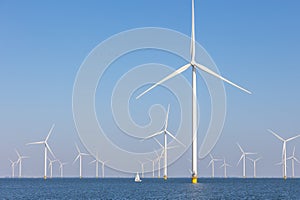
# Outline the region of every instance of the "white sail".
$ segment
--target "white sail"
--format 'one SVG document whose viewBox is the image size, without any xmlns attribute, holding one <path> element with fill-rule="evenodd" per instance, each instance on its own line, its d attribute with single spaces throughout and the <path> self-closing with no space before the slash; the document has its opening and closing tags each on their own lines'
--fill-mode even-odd
<svg viewBox="0 0 300 200">
<path fill-rule="evenodd" d="M 138 173 L 137 173 L 135 178 L 135 182 L 141 182 L 141 180 Z"/>
</svg>

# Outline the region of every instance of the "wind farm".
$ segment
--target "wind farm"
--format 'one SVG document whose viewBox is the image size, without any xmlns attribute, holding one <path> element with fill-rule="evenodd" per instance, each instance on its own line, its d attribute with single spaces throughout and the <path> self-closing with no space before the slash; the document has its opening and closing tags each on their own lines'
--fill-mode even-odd
<svg viewBox="0 0 300 200">
<path fill-rule="evenodd" d="M 276 2 L 269 0 L 261 2 L 241 2 L 233 1 L 215 2 L 198 0 L 180 1 L 113 1 L 73 2 L 14 3 L 9 1 L 1 3 L 0 9 L 1 23 L 0 44 L 1 60 L 0 85 L 1 89 L 0 120 L 0 192 L 3 199 L 76 199 L 80 198 L 99 199 L 264 199 L 298 199 L 300 183 L 300 161 L 298 153 L 300 140 L 299 113 L 300 60 L 297 53 L 300 46 L 300 28 L 296 25 L 300 16 L 298 2 Z"/>
</svg>

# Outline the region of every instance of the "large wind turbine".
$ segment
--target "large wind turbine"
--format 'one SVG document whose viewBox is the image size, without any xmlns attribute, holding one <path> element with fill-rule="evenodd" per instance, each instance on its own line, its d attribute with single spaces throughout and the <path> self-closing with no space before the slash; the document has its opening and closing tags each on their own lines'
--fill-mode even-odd
<svg viewBox="0 0 300 200">
<path fill-rule="evenodd" d="M 17 154 L 18 157 L 17 164 L 19 164 L 19 178 L 23 177 L 22 176 L 22 159 L 26 158 L 30 158 L 26 156 L 21 156 L 17 150 L 15 150 Z"/>
<path fill-rule="evenodd" d="M 227 164 L 225 160 L 225 157 L 223 160 L 223 164 L 219 167 L 222 168 L 224 168 L 224 178 L 227 178 L 227 167 L 231 167 L 231 165 Z"/>
<path fill-rule="evenodd" d="M 170 107 L 170 105 L 168 105 L 168 108 L 167 113 L 163 130 L 160 131 L 149 136 L 143 139 L 148 139 L 159 135 L 164 134 L 164 178 L 166 181 L 167 177 L 167 148 L 168 150 L 167 143 L 167 135 L 168 135 L 178 142 L 179 143 L 183 145 L 183 146 L 185 145 L 178 140 L 167 130 L 168 126 L 168 119 Z"/>
<path fill-rule="evenodd" d="M 242 153 L 242 154 L 237 164 L 238 166 L 240 162 L 243 158 L 243 177 L 246 178 L 246 157 L 247 155 L 256 154 L 256 153 L 245 152 L 239 144 L 237 143 L 238 146 Z"/>
<path fill-rule="evenodd" d="M 212 178 L 214 178 L 214 173 L 215 165 L 214 165 L 216 161 L 223 161 L 220 159 L 216 159 L 210 154 L 211 161 L 209 162 L 208 167 L 211 165 L 212 169 L 211 168 L 212 172 Z"/>
<path fill-rule="evenodd" d="M 295 162 L 294 164 L 295 161 L 299 163 L 300 163 L 300 162 L 295 156 L 295 145 L 293 151 L 292 157 L 291 155 L 288 159 L 287 157 L 287 160 L 292 160 L 292 178 L 296 177 L 295 176 L 295 170 L 294 166 Z"/>
<path fill-rule="evenodd" d="M 15 176 L 15 165 L 18 164 L 18 161 L 15 161 L 9 160 L 11 163 L 12 174 L 12 178 L 16 177 Z"/>
<path fill-rule="evenodd" d="M 99 175 L 99 163 L 103 164 L 102 165 L 102 178 L 104 178 L 104 173 L 105 163 L 109 162 L 107 161 L 101 161 L 98 156 L 98 152 L 97 155 L 95 159 L 96 160 L 91 161 L 89 164 L 95 163 L 96 165 L 96 178 L 100 177 L 99 176 L 98 173 Z"/>
<path fill-rule="evenodd" d="M 77 144 L 75 144 L 78 154 L 74 161 L 73 160 L 73 165 L 79 158 L 79 163 L 80 167 L 79 172 L 79 178 L 82 178 L 82 156 L 85 156 L 90 155 L 85 153 L 80 152 L 79 148 L 78 148 Z"/>
<path fill-rule="evenodd" d="M 254 173 L 253 177 L 256 178 L 256 162 L 260 160 L 261 158 L 262 157 L 255 159 L 255 160 L 250 158 L 246 158 L 253 162 L 253 165 Z"/>
<path fill-rule="evenodd" d="M 235 87 L 239 88 L 239 89 L 248 93 L 251 94 L 251 92 L 243 88 L 223 77 L 203 65 L 196 62 L 195 57 L 195 34 L 194 11 L 194 0 L 192 0 L 192 21 L 191 40 L 190 49 L 191 59 L 189 63 L 181 67 L 169 75 L 158 82 L 142 93 L 138 96 L 137 95 L 137 99 L 139 98 L 154 88 L 161 84 L 177 75 L 182 73 L 191 67 L 192 69 L 192 183 L 197 183 L 198 174 L 197 169 L 197 129 L 198 131 L 197 124 L 197 104 L 196 99 L 197 101 L 196 79 L 197 79 L 196 74 L 196 70 L 199 69 L 217 78 L 222 80 Z"/>
<path fill-rule="evenodd" d="M 30 143 L 27 144 L 27 145 L 42 144 L 44 145 L 44 179 L 48 178 L 47 177 L 47 163 L 48 157 L 47 159 L 47 154 L 48 150 L 52 155 L 54 159 L 55 157 L 55 156 L 47 142 L 54 128 L 55 124 L 53 124 L 45 140 L 43 141 L 36 142 Z"/>
<path fill-rule="evenodd" d="M 300 135 L 295 136 L 287 139 L 286 140 L 284 139 L 274 132 L 272 130 L 268 129 L 269 132 L 271 133 L 276 137 L 283 142 L 282 155 L 283 171 L 283 178 L 286 179 L 287 177 L 287 169 L 286 165 L 287 167 L 286 162 L 287 158 L 286 153 L 286 143 L 299 137 L 300 137 Z"/>
<path fill-rule="evenodd" d="M 60 177 L 63 178 L 63 166 L 67 164 L 68 163 L 63 163 L 59 160 L 58 160 L 60 167 L 59 165 L 60 173 Z"/>
</svg>

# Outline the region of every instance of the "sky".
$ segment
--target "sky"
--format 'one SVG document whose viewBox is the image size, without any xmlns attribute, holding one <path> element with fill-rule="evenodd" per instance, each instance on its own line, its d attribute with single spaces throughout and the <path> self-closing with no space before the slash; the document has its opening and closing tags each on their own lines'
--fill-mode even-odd
<svg viewBox="0 0 300 200">
<path fill-rule="evenodd" d="M 78 164 L 71 164 L 76 156 L 75 142 L 85 151 L 77 132 L 73 118 L 72 107 L 72 93 L 77 74 L 83 61 L 96 46 L 110 37 L 121 32 L 136 28 L 151 27 L 160 27 L 174 30 L 189 36 L 191 28 L 191 1 L 169 0 L 117 1 L 113 0 L 89 1 L 12 1 L 0 0 L 0 125 L 0 177 L 10 176 L 11 171 L 9 159 L 17 160 L 15 149 L 30 157 L 23 162 L 23 175 L 30 177 L 38 177 L 43 175 L 43 148 L 39 146 L 26 146 L 25 143 L 43 140 L 54 122 L 55 127 L 49 140 L 49 144 L 58 158 L 67 163 L 64 170 L 66 176 L 78 176 Z M 281 167 L 274 164 L 280 162 L 282 143 L 266 130 L 270 128 L 285 138 L 300 134 L 300 127 L 298 122 L 300 110 L 299 78 L 300 70 L 299 52 L 300 42 L 299 1 L 294 0 L 288 1 L 271 0 L 259 1 L 240 1 L 234 0 L 220 1 L 196 0 L 195 7 L 196 39 L 206 50 L 213 59 L 222 75 L 254 92 L 251 96 L 225 83 L 226 95 L 226 118 L 221 136 L 211 153 L 220 158 L 224 157 L 232 167 L 228 169 L 228 176 L 241 176 L 242 166 L 236 166 L 240 156 L 237 141 L 247 151 L 257 152 L 263 158 L 257 165 L 257 175 L 261 177 L 281 177 Z M 136 66 L 152 62 L 165 64 L 175 69 L 184 64 L 182 59 L 165 52 L 146 50 L 123 56 L 108 69 L 96 92 L 96 107 L 98 119 L 105 121 L 105 129 L 111 129 L 120 136 L 121 132 L 112 120 L 109 98 L 116 83 L 121 77 Z M 165 91 L 160 88 L 143 102 L 132 101 L 129 107 L 132 111 L 132 117 L 140 124 L 144 125 L 149 123 L 147 111 L 152 104 L 171 105 L 169 128 L 175 135 L 180 118 L 178 104 L 166 93 L 166 97 L 161 98 Z M 200 78 L 198 82 L 199 105 L 201 109 L 201 130 L 207 128 L 209 121 L 210 99 L 204 81 Z M 178 160 L 169 167 L 169 177 L 189 176 L 191 152 L 189 148 Z M 123 148 L 143 150 L 143 145 L 131 145 L 130 140 L 120 139 L 112 133 L 110 139 Z M 210 176 L 209 157 L 199 161 L 198 171 L 200 177 Z M 84 160 L 84 176 L 94 176 L 94 166 L 87 164 L 94 159 L 88 156 Z M 289 156 L 292 152 L 292 148 L 296 146 L 296 156 L 300 154 L 300 138 L 288 143 L 287 150 Z M 107 168 L 107 176 L 133 176 L 130 174 L 120 172 Z M 247 168 L 247 175 L 252 176 L 252 165 L 248 161 Z M 218 163 L 216 169 L 216 176 L 223 176 Z M 300 176 L 300 165 L 296 163 L 296 176 Z M 189 71 L 182 75 L 190 82 Z M 149 161 L 145 166 L 146 170 L 151 170 L 151 165 Z M 204 136 L 199 131 L 199 145 Z M 288 161 L 288 176 L 292 172 Z M 56 164 L 54 174 L 58 175 L 58 168 Z M 152 127 L 155 131 L 161 127 Z"/>
</svg>

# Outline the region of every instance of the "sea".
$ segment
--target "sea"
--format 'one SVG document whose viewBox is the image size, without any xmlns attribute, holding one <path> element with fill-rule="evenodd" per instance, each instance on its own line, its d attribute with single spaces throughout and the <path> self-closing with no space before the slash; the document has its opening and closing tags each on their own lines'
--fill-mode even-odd
<svg viewBox="0 0 300 200">
<path fill-rule="evenodd" d="M 247 199 L 277 200 L 300 199 L 300 179 L 290 179 L 284 180 L 275 178 L 199 178 L 199 184 L 191 184 L 190 178 L 169 178 L 166 182 L 162 179 L 152 178 L 144 178 L 141 183 L 135 183 L 133 178 L 100 178 L 96 179 L 90 178 L 85 178 L 81 179 L 75 178 L 55 178 L 46 180 L 35 178 L 24 178 L 20 179 L 2 178 L 0 181 L 0 199 L 91 199 L 135 199 L 139 200 L 144 199 L 209 199 L 223 200 L 242 199 L 249 200 Z"/>
</svg>

